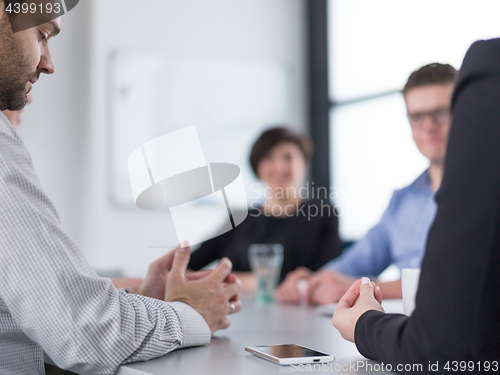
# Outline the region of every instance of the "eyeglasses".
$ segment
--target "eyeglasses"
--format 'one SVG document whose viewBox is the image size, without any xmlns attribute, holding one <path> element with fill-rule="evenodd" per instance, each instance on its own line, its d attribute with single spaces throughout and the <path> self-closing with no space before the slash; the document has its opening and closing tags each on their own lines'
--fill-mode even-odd
<svg viewBox="0 0 500 375">
<path fill-rule="evenodd" d="M 421 127 L 423 123 L 426 116 L 430 117 L 434 125 L 439 126 L 444 125 L 448 123 L 451 117 L 451 113 L 449 108 L 440 108 L 433 111 L 425 112 L 420 112 L 412 114 L 408 114 L 408 118 L 410 123 L 413 127 Z"/>
</svg>

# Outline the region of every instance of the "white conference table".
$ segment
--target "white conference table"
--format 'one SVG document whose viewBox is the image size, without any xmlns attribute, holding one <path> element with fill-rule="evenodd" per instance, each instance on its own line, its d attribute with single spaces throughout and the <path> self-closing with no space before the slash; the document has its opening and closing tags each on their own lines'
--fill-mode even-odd
<svg viewBox="0 0 500 375">
<path fill-rule="evenodd" d="M 372 371 L 366 367 L 379 365 L 375 362 L 368 361 L 359 353 L 354 344 L 345 341 L 331 324 L 331 317 L 320 314 L 316 308 L 303 306 L 284 306 L 273 303 L 261 304 L 254 303 L 252 296 L 242 296 L 243 307 L 240 313 L 230 316 L 233 325 L 228 329 L 217 332 L 208 346 L 187 348 L 174 351 L 162 357 L 153 360 L 121 366 L 115 375 L 149 375 L 172 374 L 181 375 L 196 374 L 219 375 L 223 374 L 260 375 L 305 372 L 311 372 L 304 368 L 278 365 L 245 352 L 245 346 L 252 346 L 294 343 L 334 355 L 335 359 L 328 367 L 317 365 L 314 371 L 332 371 L 342 374 L 350 374 L 354 372 L 362 374 L 381 373 L 380 369 L 372 367 Z M 389 301 L 384 301 L 386 312 L 402 312 L 402 300 Z"/>
</svg>

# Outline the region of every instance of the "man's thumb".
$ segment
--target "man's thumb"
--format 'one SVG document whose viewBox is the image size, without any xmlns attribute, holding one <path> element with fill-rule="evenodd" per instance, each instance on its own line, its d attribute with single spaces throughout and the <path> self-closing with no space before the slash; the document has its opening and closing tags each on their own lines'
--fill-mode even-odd
<svg viewBox="0 0 500 375">
<path fill-rule="evenodd" d="M 374 289 L 373 285 L 368 277 L 363 277 L 361 282 L 360 289 L 360 295 L 364 297 L 370 297 L 374 298 Z"/>
<path fill-rule="evenodd" d="M 187 267 L 189 263 L 190 255 L 190 246 L 184 247 L 178 247 L 175 252 L 173 263 L 170 273 L 174 274 L 183 278 L 184 278 Z"/>
</svg>

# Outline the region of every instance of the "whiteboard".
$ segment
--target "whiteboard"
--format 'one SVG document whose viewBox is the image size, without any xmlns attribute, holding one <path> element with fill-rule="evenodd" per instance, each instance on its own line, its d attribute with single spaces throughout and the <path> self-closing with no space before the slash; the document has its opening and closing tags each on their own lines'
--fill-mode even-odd
<svg viewBox="0 0 500 375">
<path fill-rule="evenodd" d="M 292 125 L 291 101 L 293 69 L 285 64 L 264 62 L 203 59 L 180 59 L 162 55 L 120 51 L 112 54 L 109 59 L 109 107 L 108 171 L 111 203 L 121 207 L 135 207 L 129 180 L 127 160 L 132 151 L 146 142 L 166 133 L 188 126 L 196 126 L 207 162 L 233 162 L 241 168 L 247 195 L 257 181 L 252 172 L 248 161 L 251 145 L 264 129 L 278 125 Z"/>
</svg>

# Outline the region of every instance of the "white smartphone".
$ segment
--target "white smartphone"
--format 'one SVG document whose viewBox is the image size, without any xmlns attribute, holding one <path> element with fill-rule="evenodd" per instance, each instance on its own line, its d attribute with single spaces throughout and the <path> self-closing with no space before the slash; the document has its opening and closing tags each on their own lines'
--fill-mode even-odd
<svg viewBox="0 0 500 375">
<path fill-rule="evenodd" d="M 303 364 L 316 363 L 332 362 L 335 358 L 331 355 L 295 344 L 286 344 L 284 345 L 258 346 L 250 347 L 245 347 L 245 351 L 265 359 L 281 365 Z"/>
</svg>

